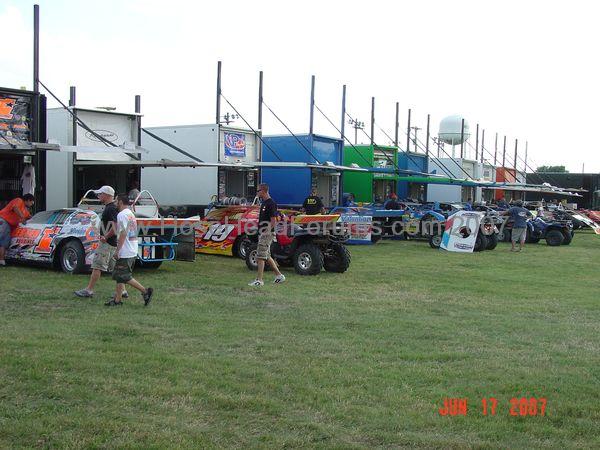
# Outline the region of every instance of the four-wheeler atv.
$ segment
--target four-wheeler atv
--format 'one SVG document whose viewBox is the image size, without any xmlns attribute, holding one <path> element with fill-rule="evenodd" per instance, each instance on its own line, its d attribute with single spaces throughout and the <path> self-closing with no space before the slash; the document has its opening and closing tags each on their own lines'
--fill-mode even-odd
<svg viewBox="0 0 600 450">
<path fill-rule="evenodd" d="M 573 225 L 571 221 L 567 220 L 553 220 L 537 217 L 527 221 L 526 242 L 536 244 L 542 239 L 546 240 L 547 245 L 551 246 L 570 245 L 574 236 Z M 506 242 L 510 242 L 511 238 L 512 228 L 513 223 L 510 219 L 501 229 L 500 234 L 500 240 Z"/>
<path fill-rule="evenodd" d="M 330 272 L 343 273 L 348 269 L 351 261 L 350 253 L 344 244 L 349 237 L 347 225 L 338 221 L 339 217 L 334 215 L 324 216 L 305 216 L 301 215 L 278 223 L 275 235 L 276 239 L 271 245 L 271 256 L 282 266 L 293 266 L 299 275 L 318 275 L 323 268 Z M 249 269 L 256 270 L 258 265 L 257 252 L 257 243 L 258 237 L 255 233 L 251 238 L 246 254 L 246 264 Z"/>
</svg>

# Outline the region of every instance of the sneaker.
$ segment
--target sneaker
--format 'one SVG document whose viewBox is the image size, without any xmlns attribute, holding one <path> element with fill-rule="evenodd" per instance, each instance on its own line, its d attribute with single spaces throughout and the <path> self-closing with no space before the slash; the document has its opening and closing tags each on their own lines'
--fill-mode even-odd
<svg viewBox="0 0 600 450">
<path fill-rule="evenodd" d="M 89 298 L 93 297 L 93 292 L 91 292 L 86 289 L 83 289 L 79 290 L 74 292 L 74 293 L 77 297 L 84 298 Z"/>
<path fill-rule="evenodd" d="M 124 303 L 121 301 L 117 302 L 114 300 L 110 300 L 110 301 L 105 303 L 104 305 L 107 306 L 120 306 Z"/>
<path fill-rule="evenodd" d="M 123 291 L 122 294 L 122 298 L 126 299 L 129 298 L 129 295 L 127 291 Z M 113 300 L 115 299 L 115 294 L 114 294 L 109 298 Z"/>
<path fill-rule="evenodd" d="M 276 276 L 273 282 L 275 284 L 280 284 L 284 282 L 285 282 L 286 278 L 283 274 L 279 274 L 281 275 Z"/>
<path fill-rule="evenodd" d="M 146 293 L 143 294 L 144 305 L 146 306 L 150 303 L 153 293 L 153 288 L 149 287 L 146 289 Z"/>
<path fill-rule="evenodd" d="M 250 286 L 257 287 L 264 286 L 264 282 L 260 280 L 256 279 L 248 284 Z"/>
</svg>

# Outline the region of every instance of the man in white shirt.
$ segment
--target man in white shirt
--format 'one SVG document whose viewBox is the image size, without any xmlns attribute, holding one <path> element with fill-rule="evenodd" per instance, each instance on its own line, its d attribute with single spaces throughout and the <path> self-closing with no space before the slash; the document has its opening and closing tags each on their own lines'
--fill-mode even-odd
<svg viewBox="0 0 600 450">
<path fill-rule="evenodd" d="M 117 249 L 115 253 L 115 257 L 116 261 L 113 273 L 113 278 L 116 282 L 116 291 L 114 299 L 104 304 L 107 306 L 118 306 L 122 305 L 122 295 L 125 283 L 141 291 L 145 306 L 149 304 L 153 294 L 153 289 L 149 287 L 145 288 L 139 282 L 133 278 L 133 268 L 137 258 L 138 252 L 138 232 L 136 219 L 134 214 L 129 208 L 130 200 L 127 194 L 120 194 L 117 198 L 117 206 L 119 213 L 117 216 Z"/>
</svg>

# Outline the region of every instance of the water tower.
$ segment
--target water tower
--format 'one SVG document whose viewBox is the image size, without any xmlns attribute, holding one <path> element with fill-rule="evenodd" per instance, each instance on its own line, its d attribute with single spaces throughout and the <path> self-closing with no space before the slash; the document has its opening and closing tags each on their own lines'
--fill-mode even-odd
<svg viewBox="0 0 600 450">
<path fill-rule="evenodd" d="M 453 116 L 448 116 L 441 120 L 438 134 L 438 138 L 443 142 L 452 146 L 452 157 L 455 158 L 455 146 L 460 145 L 467 141 L 470 136 L 469 124 L 465 118 L 459 115 L 451 115 Z M 463 118 L 464 120 L 464 130 L 463 127 Z"/>
</svg>

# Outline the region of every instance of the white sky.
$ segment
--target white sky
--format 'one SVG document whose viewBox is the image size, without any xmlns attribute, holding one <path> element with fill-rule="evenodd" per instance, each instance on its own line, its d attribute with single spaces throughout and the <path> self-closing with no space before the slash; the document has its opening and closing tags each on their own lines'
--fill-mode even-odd
<svg viewBox="0 0 600 450">
<path fill-rule="evenodd" d="M 413 109 L 413 124 L 425 128 L 427 113 L 432 114 L 432 133 L 436 133 L 440 119 L 449 114 L 463 114 L 474 132 L 476 123 L 486 130 L 486 147 L 493 151 L 493 134 L 508 135 L 507 160 L 512 163 L 515 137 L 519 139 L 520 155 L 524 155 L 524 143 L 528 141 L 531 164 L 565 164 L 570 171 L 600 172 L 600 146 L 594 138 L 598 118 L 600 68 L 596 49 L 600 41 L 599 10 L 594 1 L 486 1 L 478 0 L 402 1 L 306 0 L 293 2 L 233 0 L 215 1 L 103 0 L 99 1 L 41 0 L 41 80 L 67 102 L 70 84 L 77 86 L 78 106 L 116 106 L 119 110 L 132 111 L 134 94 L 141 94 L 145 126 L 215 122 L 216 61 L 223 60 L 223 94 L 256 126 L 258 70 L 265 71 L 265 100 L 294 132 L 308 132 L 310 75 L 317 75 L 316 102 L 339 127 L 342 83 L 348 85 L 347 111 L 369 126 L 371 97 L 376 96 L 376 122 L 393 137 L 395 102 L 400 102 L 401 136 L 405 130 L 407 108 Z M 0 58 L 0 87 L 32 87 L 32 0 L 1 0 L 0 22 L 5 39 Z M 265 109 L 264 134 L 286 133 Z M 315 132 L 337 136 L 337 132 L 316 112 Z M 375 142 L 388 145 L 389 139 L 376 129 Z M 223 103 L 222 112 L 232 111 Z"/>
</svg>

